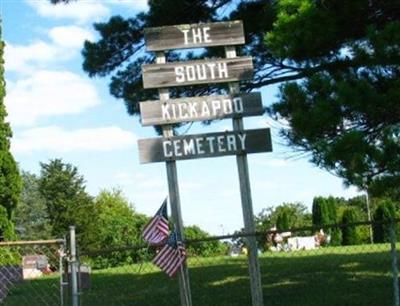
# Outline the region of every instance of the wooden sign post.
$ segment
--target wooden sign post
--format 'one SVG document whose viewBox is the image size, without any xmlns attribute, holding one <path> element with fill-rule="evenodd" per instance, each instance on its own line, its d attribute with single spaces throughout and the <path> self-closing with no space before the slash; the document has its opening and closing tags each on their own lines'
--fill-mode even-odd
<svg viewBox="0 0 400 306">
<path fill-rule="evenodd" d="M 176 165 L 177 160 L 236 155 L 239 177 L 244 224 L 246 233 L 251 233 L 255 231 L 247 158 L 247 153 L 272 152 L 270 129 L 244 130 L 242 117 L 261 115 L 263 111 L 260 93 L 240 94 L 238 81 L 251 79 L 253 74 L 252 57 L 237 57 L 234 45 L 244 44 L 243 26 L 241 21 L 184 25 L 145 29 L 146 46 L 149 51 L 156 51 L 156 64 L 142 65 L 144 88 L 159 88 L 159 100 L 140 102 L 142 125 L 162 125 L 164 137 L 138 140 L 140 163 L 166 162 L 169 193 L 173 221 L 176 226 L 177 239 L 183 241 L 184 237 Z M 233 118 L 233 131 L 180 136 L 174 136 L 171 124 L 176 123 L 218 119 Z M 225 46 L 226 58 L 201 60 L 172 63 L 166 63 L 164 50 L 206 47 Z M 182 86 L 210 83 L 229 83 L 230 91 L 229 95 L 220 95 L 174 99 L 170 99 L 167 87 Z M 248 257 L 252 302 L 253 306 L 263 306 L 263 298 L 257 250 L 257 243 L 255 237 L 248 237 L 245 242 L 248 249 Z M 192 305 L 187 267 L 185 263 L 180 270 L 179 277 L 181 305 L 188 306 Z"/>
<path fill-rule="evenodd" d="M 236 155 L 239 177 L 242 208 L 245 231 L 248 233 L 255 233 L 254 216 L 252 202 L 251 191 L 247 158 L 245 153 Z M 250 281 L 252 300 L 252 305 L 263 306 L 263 297 L 261 281 L 261 276 L 258 258 L 258 251 L 256 237 L 254 236 L 249 236 L 244 240 L 247 241 L 248 253 L 248 258 Z M 233 130 L 240 132 L 244 130 L 243 121 L 241 118 L 234 118 L 232 123 L 233 125 Z M 232 58 L 236 57 L 236 52 L 235 47 L 225 47 L 225 53 L 227 58 Z M 240 91 L 239 83 L 229 83 L 230 93 L 235 94 Z"/>
<path fill-rule="evenodd" d="M 182 217 L 180 203 L 180 198 L 176 162 L 173 160 L 166 162 L 166 167 L 167 177 L 172 219 L 175 226 L 176 237 L 178 241 L 184 241 L 184 234 Z M 178 281 L 179 279 L 181 306 L 192 306 L 188 269 L 185 261 L 179 270 Z M 171 125 L 163 126 L 163 136 L 167 138 L 173 136 L 173 130 Z M 169 93 L 168 89 L 159 89 L 159 99 L 162 101 L 169 99 Z M 165 63 L 165 56 L 164 52 L 157 52 L 156 57 L 157 64 Z"/>
</svg>

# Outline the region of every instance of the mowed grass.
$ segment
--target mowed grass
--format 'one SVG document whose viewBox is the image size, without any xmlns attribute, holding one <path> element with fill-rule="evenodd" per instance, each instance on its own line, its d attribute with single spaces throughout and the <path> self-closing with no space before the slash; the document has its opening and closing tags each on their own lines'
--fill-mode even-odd
<svg viewBox="0 0 400 306">
<path fill-rule="evenodd" d="M 393 305 L 393 297 L 390 248 L 388 244 L 359 246 L 322 248 L 317 250 L 280 253 L 266 253 L 260 255 L 260 264 L 265 305 L 341 305 L 374 305 Z M 82 294 L 82 305 L 106 306 L 113 305 L 180 305 L 178 279 L 170 279 L 149 262 L 115 268 L 93 271 L 91 278 L 91 289 Z M 189 258 L 188 262 L 193 305 L 198 306 L 251 305 L 251 299 L 247 260 L 245 256 L 237 257 Z M 5 301 L 5 305 L 56 305 L 54 294 L 54 285 L 57 285 L 58 279 L 49 277 L 40 280 L 23 283 L 15 287 Z M 48 300 L 35 303 L 31 288 L 33 284 L 42 286 L 43 295 L 48 290 L 52 290 L 53 298 Z M 32 296 L 30 304 L 25 303 L 28 295 Z"/>
</svg>

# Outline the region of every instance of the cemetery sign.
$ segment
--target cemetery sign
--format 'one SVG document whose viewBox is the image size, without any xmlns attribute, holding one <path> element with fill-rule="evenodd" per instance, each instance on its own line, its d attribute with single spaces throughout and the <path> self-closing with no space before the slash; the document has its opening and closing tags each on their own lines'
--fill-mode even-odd
<svg viewBox="0 0 400 306">
<path fill-rule="evenodd" d="M 261 98 L 261 93 L 256 93 L 206 96 L 204 97 L 195 97 L 172 99 L 163 101 L 157 100 L 140 102 L 141 122 L 143 126 L 169 124 L 182 122 L 201 121 L 228 118 L 255 116 L 262 115 L 264 111 Z"/>
</svg>

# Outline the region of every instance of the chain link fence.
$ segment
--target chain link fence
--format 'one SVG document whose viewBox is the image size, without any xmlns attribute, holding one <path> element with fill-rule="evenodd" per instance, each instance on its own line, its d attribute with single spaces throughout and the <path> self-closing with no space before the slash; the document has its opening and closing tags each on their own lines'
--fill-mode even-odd
<svg viewBox="0 0 400 306">
<path fill-rule="evenodd" d="M 65 245 L 63 240 L 48 240 L 44 241 L 18 241 L 0 242 L 0 304 L 3 305 L 58 305 L 66 305 L 65 301 L 67 297 L 67 293 L 63 285 L 64 281 L 63 276 L 65 253 Z"/>
<path fill-rule="evenodd" d="M 251 305 L 251 301 L 246 242 L 246 237 L 256 235 L 260 247 L 259 257 L 265 305 L 396 305 L 398 300 L 397 265 L 397 250 L 396 237 L 400 224 L 359 222 L 347 225 L 324 227 L 320 229 L 313 228 L 293 229 L 282 231 L 271 230 L 263 233 L 229 235 L 186 242 L 192 301 L 195 306 L 218 305 Z M 155 249 L 142 245 L 118 247 L 79 253 L 78 276 L 79 305 L 119 305 L 180 305 L 178 278 L 169 277 L 150 262 L 156 253 Z M 0 288 L 2 305 L 71 305 L 71 292 L 67 285 L 69 272 L 66 265 L 70 252 L 65 256 L 62 240 L 53 243 L 17 243 L 0 245 Z M 380 229 L 383 234 L 379 243 L 370 243 L 369 230 L 372 226 L 375 233 Z"/>
<path fill-rule="evenodd" d="M 265 305 L 393 305 L 398 298 L 396 234 L 398 225 L 361 222 L 352 224 L 317 228 L 290 229 L 283 232 L 271 231 L 256 234 L 260 247 L 259 256 Z M 80 294 L 81 305 L 180 305 L 178 280 L 167 276 L 150 262 L 156 251 L 143 246 L 127 246 L 95 251 L 80 255 L 80 261 L 92 267 L 90 275 L 81 274 L 87 280 Z M 187 261 L 193 305 L 251 305 L 251 298 L 246 245 L 246 234 L 237 234 L 186 242 L 188 257 Z M 386 235 L 381 243 L 370 243 L 369 228 L 381 226 Z M 220 247 L 215 254 L 209 254 L 210 244 L 216 244 Z M 359 240 L 352 241 L 350 236 L 358 233 Z M 139 254 L 142 259 L 137 260 Z"/>
</svg>

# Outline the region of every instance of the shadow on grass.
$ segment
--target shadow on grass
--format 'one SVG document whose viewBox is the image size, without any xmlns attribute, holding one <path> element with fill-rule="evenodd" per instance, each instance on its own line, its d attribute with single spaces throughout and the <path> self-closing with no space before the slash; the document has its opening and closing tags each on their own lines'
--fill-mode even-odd
<svg viewBox="0 0 400 306">
<path fill-rule="evenodd" d="M 10 286 L 8 294 L 1 305 L 10 306 L 39 305 L 60 306 L 60 293 L 59 274 L 56 275 L 48 276 L 39 279 L 31 280 L 25 280 L 18 283 L 15 283 Z"/>
<path fill-rule="evenodd" d="M 261 263 L 264 298 L 266 305 L 342 305 L 393 305 L 393 293 L 390 255 L 388 251 L 358 254 L 324 254 L 316 256 L 282 257 L 262 258 Z"/>
<path fill-rule="evenodd" d="M 393 296 L 390 255 L 388 251 L 380 252 L 356 254 L 324 254 L 280 253 L 261 256 L 260 261 L 264 298 L 265 305 L 367 305 L 391 305 Z M 95 271 L 91 276 L 91 289 L 82 295 L 82 305 L 106 306 L 119 305 L 164 305 L 169 306 L 180 305 L 178 282 L 176 278 L 171 279 L 160 272 L 138 273 L 138 266 L 126 266 L 114 269 Z M 209 258 L 192 258 L 189 262 L 189 272 L 193 305 L 198 306 L 214 305 L 219 306 L 238 306 L 251 305 L 250 287 L 248 274 L 247 259 L 243 257 L 236 258 L 222 257 L 217 259 Z M 23 303 L 5 305 L 28 305 Z M 10 300 L 15 293 L 9 296 Z"/>
</svg>

